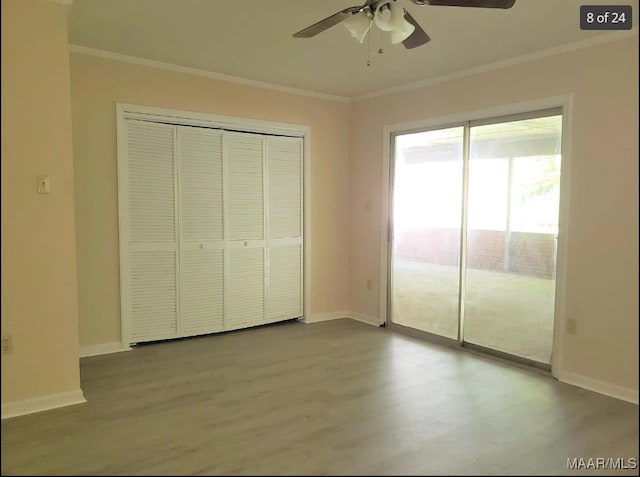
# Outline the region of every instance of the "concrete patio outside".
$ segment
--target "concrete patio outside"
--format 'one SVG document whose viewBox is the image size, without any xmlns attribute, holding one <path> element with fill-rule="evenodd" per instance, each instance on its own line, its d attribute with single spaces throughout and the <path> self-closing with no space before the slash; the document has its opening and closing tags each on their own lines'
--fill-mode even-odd
<svg viewBox="0 0 640 477">
<path fill-rule="evenodd" d="M 551 357 L 554 311 L 555 280 L 526 276 L 508 272 L 467 269 L 464 327 L 465 341 L 544 363 L 550 363 Z M 458 267 L 432 264 L 414 260 L 396 259 L 393 265 L 392 292 L 391 296 L 392 322 L 455 339 L 457 335 L 458 291 Z"/>
</svg>

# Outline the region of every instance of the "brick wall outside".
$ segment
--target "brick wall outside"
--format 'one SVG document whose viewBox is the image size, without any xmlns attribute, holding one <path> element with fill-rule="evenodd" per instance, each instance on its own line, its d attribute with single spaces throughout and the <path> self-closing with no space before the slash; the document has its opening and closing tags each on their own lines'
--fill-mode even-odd
<svg viewBox="0 0 640 477">
<path fill-rule="evenodd" d="M 467 240 L 467 263 L 469 268 L 493 271 L 509 271 L 524 275 L 542 278 L 552 278 L 555 265 L 555 234 L 518 232 L 512 232 L 509 247 L 509 264 L 505 269 L 505 243 L 506 235 L 504 231 L 479 230 L 470 230 Z M 402 258 L 422 261 L 435 264 L 457 266 L 459 258 L 460 233 L 457 229 L 445 228 L 422 228 L 408 230 L 396 235 L 395 246 L 395 253 Z"/>
<path fill-rule="evenodd" d="M 528 233 L 522 232 L 511 232 L 510 249 L 511 253 L 509 267 L 510 271 L 525 275 L 543 278 L 553 278 L 555 267 L 555 253 L 556 241 L 555 234 Z"/>
<path fill-rule="evenodd" d="M 504 261 L 505 235 L 504 231 L 470 230 L 467 240 L 467 263 L 469 268 L 491 270 L 505 270 Z"/>
<path fill-rule="evenodd" d="M 400 257 L 419 260 L 429 263 L 443 265 L 458 265 L 460 242 L 460 230 L 448 228 L 421 228 L 417 229 L 406 230 L 395 237 L 395 253 Z"/>
</svg>

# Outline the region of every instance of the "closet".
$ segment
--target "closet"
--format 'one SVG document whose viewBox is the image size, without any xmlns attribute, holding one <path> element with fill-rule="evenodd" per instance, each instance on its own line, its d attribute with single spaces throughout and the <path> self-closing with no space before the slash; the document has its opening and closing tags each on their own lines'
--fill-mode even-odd
<svg viewBox="0 0 640 477">
<path fill-rule="evenodd" d="M 119 195 L 123 344 L 177 338 L 237 329 L 302 317 L 303 311 L 303 138 L 232 131 L 207 127 L 182 125 L 127 118 L 119 128 Z"/>
</svg>

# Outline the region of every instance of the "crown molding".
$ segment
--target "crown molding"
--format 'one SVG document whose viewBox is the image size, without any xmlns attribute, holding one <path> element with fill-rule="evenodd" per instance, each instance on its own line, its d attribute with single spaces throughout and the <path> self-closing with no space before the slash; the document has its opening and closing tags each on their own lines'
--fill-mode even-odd
<svg viewBox="0 0 640 477">
<path fill-rule="evenodd" d="M 130 56 L 103 50 L 91 48 L 73 44 L 68 45 L 70 52 L 159 69 L 177 72 L 266 89 L 292 94 L 345 103 L 356 102 L 413 90 L 440 83 L 516 65 L 539 60 L 615 41 L 633 37 L 638 35 L 638 28 L 634 27 L 631 31 L 620 31 L 602 34 L 591 38 L 528 54 L 519 56 L 480 66 L 402 85 L 383 89 L 357 96 L 349 97 L 334 95 L 290 87 L 229 75 L 138 57 Z M 70 5 L 73 0 L 46 0 L 51 2 Z"/>
<path fill-rule="evenodd" d="M 584 40 L 579 41 L 516 57 L 456 72 L 398 86 L 375 91 L 350 98 L 355 102 L 417 89 L 452 80 L 487 72 L 498 69 L 543 59 L 566 53 L 636 36 L 638 35 L 638 30 L 635 26 L 631 31 L 620 31 L 603 34 Z"/>
<path fill-rule="evenodd" d="M 350 102 L 350 98 L 334 95 L 279 85 L 223 74 L 194 68 L 137 57 L 125 55 L 104 50 L 96 49 L 73 44 L 69 44 L 69 51 L 73 53 L 86 55 L 143 66 L 193 75 L 265 89 L 291 94 L 327 100 L 347 103 Z"/>
<path fill-rule="evenodd" d="M 47 1 L 69 7 L 72 5 L 73 1 L 74 0 L 45 0 Z"/>
</svg>

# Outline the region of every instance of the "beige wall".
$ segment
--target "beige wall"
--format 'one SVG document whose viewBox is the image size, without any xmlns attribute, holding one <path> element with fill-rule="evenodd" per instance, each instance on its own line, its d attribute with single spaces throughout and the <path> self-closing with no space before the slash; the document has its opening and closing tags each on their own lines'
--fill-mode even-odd
<svg viewBox="0 0 640 477">
<path fill-rule="evenodd" d="M 350 306 L 353 311 L 379 317 L 379 296 L 376 285 L 379 280 L 381 171 L 382 129 L 384 125 L 443 116 L 561 95 L 573 94 L 573 119 L 571 127 L 571 158 L 566 289 L 566 317 L 577 320 L 577 335 L 565 336 L 563 353 L 564 371 L 578 374 L 637 391 L 638 384 L 638 36 L 537 61 L 474 75 L 402 93 L 357 102 L 352 108 L 350 188 Z M 366 278 L 374 280 L 373 291 L 366 291 Z M 373 200 L 373 211 L 365 212 L 366 200 Z"/>
<path fill-rule="evenodd" d="M 306 97 L 125 63 L 79 54 L 71 54 L 71 79 L 75 167 L 80 333 L 80 346 L 87 346 L 120 341 L 120 317 L 115 106 L 117 102 L 202 112 L 247 118 L 310 125 L 312 133 L 311 164 L 311 304 L 312 314 L 347 309 L 348 301 L 348 174 L 349 104 Z"/>
<path fill-rule="evenodd" d="M 2 0 L 2 148 L 1 167 L 2 199 L 2 334 L 12 334 L 13 352 L 2 356 L 2 403 L 79 389 L 77 296 L 74 221 L 73 171 L 66 10 L 63 6 L 40 0 Z M 36 174 L 50 174 L 52 191 L 51 195 L 37 195 L 36 190 Z"/>
</svg>

